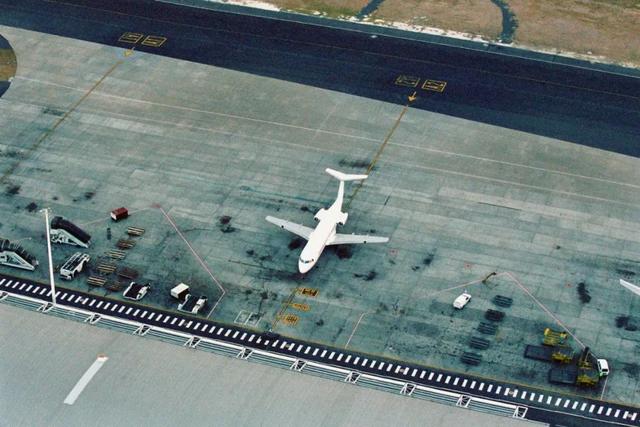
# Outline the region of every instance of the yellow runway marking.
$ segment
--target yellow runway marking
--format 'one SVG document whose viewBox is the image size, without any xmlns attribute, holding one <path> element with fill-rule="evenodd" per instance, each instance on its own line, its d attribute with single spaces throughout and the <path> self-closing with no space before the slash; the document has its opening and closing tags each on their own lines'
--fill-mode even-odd
<svg viewBox="0 0 640 427">
<path fill-rule="evenodd" d="M 445 89 L 447 82 L 445 81 L 431 80 L 427 79 L 423 84 L 421 89 L 431 91 L 442 93 Z"/>
<path fill-rule="evenodd" d="M 420 77 L 405 75 L 399 75 L 395 81 L 395 84 L 400 86 L 413 87 L 417 87 L 420 81 Z"/>
<path fill-rule="evenodd" d="M 408 110 L 412 101 L 416 99 L 415 93 L 409 97 L 409 101 L 403 108 L 395 122 L 385 138 L 382 144 L 374 156 L 365 173 L 368 176 L 372 170 L 398 127 L 401 121 L 405 114 Z M 354 190 L 346 204 L 345 209 L 347 209 L 350 207 L 351 203 L 357 194 L 364 184 L 364 181 L 360 181 Z"/>
<path fill-rule="evenodd" d="M 167 38 L 166 37 L 149 35 L 143 40 L 141 44 L 145 46 L 154 47 L 159 47 L 163 45 L 167 40 Z"/>
<path fill-rule="evenodd" d="M 243 116 L 235 115 L 208 110 L 204 110 L 176 105 L 165 104 L 95 91 L 92 95 L 115 99 L 134 104 L 155 105 L 166 108 L 250 121 L 320 133 L 330 134 L 362 141 L 380 143 L 379 139 L 295 125 Z M 640 188 L 635 184 L 555 170 L 537 167 L 514 162 L 510 162 L 438 149 L 422 147 L 391 141 L 390 145 L 437 153 L 450 156 L 468 158 L 491 163 L 545 172 L 582 179 L 595 181 L 633 188 Z M 607 202 L 637 208 L 640 204 L 626 202 L 608 198 L 597 197 L 540 186 L 505 180 L 440 168 L 423 166 L 425 165 L 409 165 L 414 168 L 469 177 L 486 181 L 512 185 L 557 194 L 572 196 L 587 199 Z M 228 135 L 232 133 L 215 130 L 207 127 L 188 125 L 178 122 L 171 122 L 143 117 L 138 117 L 137 120 L 151 123 L 155 123 Z M 306 149 L 331 152 L 317 147 L 310 147 L 304 144 L 287 141 L 281 141 L 239 134 L 243 137 Z M 79 88 L 24 76 L 17 76 L 13 78 L 74 91 L 84 91 Z M 107 111 L 110 114 L 130 119 L 129 115 Z M 89 109 L 85 112 L 98 113 L 102 114 L 106 112 L 99 109 Z M 407 165 L 400 162 L 390 162 L 407 168 Z M 5 178 L 1 178 L 0 183 L 4 182 Z"/>
<path fill-rule="evenodd" d="M 120 42 L 134 44 L 138 43 L 144 36 L 144 35 L 140 33 L 126 32 L 122 34 L 118 40 L 118 42 Z"/>
<path fill-rule="evenodd" d="M 22 157 L 25 159 L 29 158 L 31 153 L 38 149 L 41 144 L 68 118 L 70 114 L 74 112 L 83 101 L 124 61 L 117 61 L 114 65 L 109 68 L 105 74 L 77 101 L 58 119 L 50 129 L 46 131 L 38 138 L 33 146 L 29 147 L 26 154 Z M 11 166 L 0 178 L 0 184 L 4 184 L 7 178 L 14 173 L 18 166 L 22 162 L 18 161 Z"/>
<path fill-rule="evenodd" d="M 316 297 L 317 296 L 319 292 L 318 289 L 312 288 L 299 288 L 298 287 L 297 292 L 305 296 L 314 297 Z"/>
<path fill-rule="evenodd" d="M 515 76 L 505 73 L 489 71 L 479 68 L 468 67 L 425 59 L 409 58 L 398 55 L 366 52 L 367 55 L 384 58 L 403 60 L 409 60 L 423 64 L 434 64 L 456 69 L 472 70 L 476 72 L 496 76 L 513 78 L 519 80 L 537 82 L 562 87 L 582 90 L 590 92 L 608 94 L 633 99 L 640 99 L 640 96 L 613 92 L 608 91 L 558 83 L 552 81 L 527 77 Z M 161 22 L 173 25 L 205 30 L 210 30 L 213 28 L 208 26 L 180 23 L 165 19 L 154 19 L 115 11 L 80 5 L 60 0 L 45 0 L 46 2 L 66 5 L 72 7 L 81 8 L 89 10 L 96 10 L 122 16 L 130 17 L 153 22 Z M 339 47 L 318 42 L 304 42 L 283 37 L 265 37 L 274 40 L 290 42 L 295 42 L 308 45 L 350 52 L 363 53 L 355 48 Z M 230 34 L 251 35 L 250 33 L 238 31 L 223 30 L 217 29 L 219 31 Z M 618 76 L 621 74 L 611 72 L 606 73 Z M 582 69 L 585 67 L 573 66 L 573 68 Z M 539 61 L 537 62 L 550 63 L 550 61 Z M 509 57 L 509 55 L 499 54 L 497 55 Z M 403 39 L 401 36 L 396 38 Z M 323 27 L 323 25 L 317 25 Z"/>
<path fill-rule="evenodd" d="M 291 303 L 291 307 L 298 310 L 302 311 L 306 311 L 305 312 L 310 310 L 310 306 L 308 304 L 304 303 Z"/>
</svg>

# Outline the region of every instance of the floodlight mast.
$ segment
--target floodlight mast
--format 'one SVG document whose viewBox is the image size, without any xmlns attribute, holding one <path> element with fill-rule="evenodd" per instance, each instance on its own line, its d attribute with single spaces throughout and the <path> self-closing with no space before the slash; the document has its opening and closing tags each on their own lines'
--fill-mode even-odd
<svg viewBox="0 0 640 427">
<path fill-rule="evenodd" d="M 44 212 L 45 216 L 46 230 L 46 235 L 48 255 L 49 272 L 52 297 L 52 303 L 54 307 L 56 304 L 56 292 L 54 280 L 54 276 L 52 259 L 51 242 L 50 234 L 49 215 L 50 208 L 45 208 L 40 211 Z"/>
</svg>

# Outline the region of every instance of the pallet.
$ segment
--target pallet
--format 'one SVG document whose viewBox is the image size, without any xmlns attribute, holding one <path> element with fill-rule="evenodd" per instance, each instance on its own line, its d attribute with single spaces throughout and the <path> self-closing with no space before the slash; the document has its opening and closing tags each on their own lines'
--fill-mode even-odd
<svg viewBox="0 0 640 427">
<path fill-rule="evenodd" d="M 469 342 L 469 346 L 476 349 L 484 350 L 488 348 L 490 344 L 491 343 L 487 340 L 483 338 L 479 337 L 471 337 L 470 341 Z"/>
<path fill-rule="evenodd" d="M 491 321 L 498 322 L 502 321 L 504 319 L 505 313 L 501 311 L 489 309 L 485 312 L 485 317 L 486 319 Z"/>
<path fill-rule="evenodd" d="M 477 329 L 480 332 L 487 335 L 495 335 L 497 330 L 497 326 L 494 324 L 489 323 L 481 322 Z"/>
<path fill-rule="evenodd" d="M 112 274 L 116 269 L 116 265 L 111 263 L 105 262 L 99 262 L 96 268 L 100 273 L 105 274 Z"/>
<path fill-rule="evenodd" d="M 124 239 L 120 239 L 116 244 L 116 246 L 120 249 L 130 249 L 134 247 L 136 242 L 132 240 Z"/>
<path fill-rule="evenodd" d="M 89 276 L 87 279 L 87 284 L 91 286 L 98 287 L 102 286 L 106 283 L 106 279 L 102 277 L 94 276 Z"/>
<path fill-rule="evenodd" d="M 493 302 L 497 305 L 501 307 L 505 307 L 506 308 L 511 306 L 513 302 L 512 298 L 500 295 L 496 295 L 493 299 Z"/>
<path fill-rule="evenodd" d="M 145 229 L 137 227 L 134 227 L 130 226 L 132 227 L 128 227 L 126 233 L 130 236 L 137 237 L 141 236 L 145 233 Z"/>
<path fill-rule="evenodd" d="M 118 276 L 126 279 L 133 280 L 137 278 L 139 274 L 138 271 L 128 267 L 122 267 L 117 273 Z"/>
<path fill-rule="evenodd" d="M 126 253 L 124 251 L 118 250 L 110 250 L 106 252 L 105 251 L 105 256 L 106 256 L 113 259 L 120 260 L 124 259 L 126 257 Z"/>
<path fill-rule="evenodd" d="M 466 364 L 471 365 L 475 365 L 473 366 L 479 365 L 482 360 L 482 355 L 476 353 L 468 352 L 464 352 L 461 356 L 461 361 Z"/>
<path fill-rule="evenodd" d="M 122 290 L 124 286 L 121 284 L 117 282 L 107 282 L 104 286 L 104 288 L 110 291 L 117 292 L 121 291 Z"/>
</svg>

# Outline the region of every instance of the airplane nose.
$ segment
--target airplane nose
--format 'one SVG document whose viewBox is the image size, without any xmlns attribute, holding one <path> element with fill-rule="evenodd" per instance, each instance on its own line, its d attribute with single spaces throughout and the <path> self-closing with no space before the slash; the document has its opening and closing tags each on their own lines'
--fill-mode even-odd
<svg viewBox="0 0 640 427">
<path fill-rule="evenodd" d="M 304 274 L 310 270 L 312 268 L 313 264 L 304 264 L 301 262 L 299 262 L 298 264 L 299 272 L 303 274 Z"/>
</svg>

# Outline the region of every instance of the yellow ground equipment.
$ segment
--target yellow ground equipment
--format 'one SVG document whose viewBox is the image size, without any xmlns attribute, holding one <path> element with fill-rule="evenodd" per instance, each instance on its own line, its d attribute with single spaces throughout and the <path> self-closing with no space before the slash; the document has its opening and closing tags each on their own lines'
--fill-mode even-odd
<svg viewBox="0 0 640 427">
<path fill-rule="evenodd" d="M 560 346 L 565 344 L 569 336 L 567 332 L 555 331 L 549 328 L 545 328 L 544 332 L 543 343 L 544 345 L 553 346 Z"/>
</svg>

